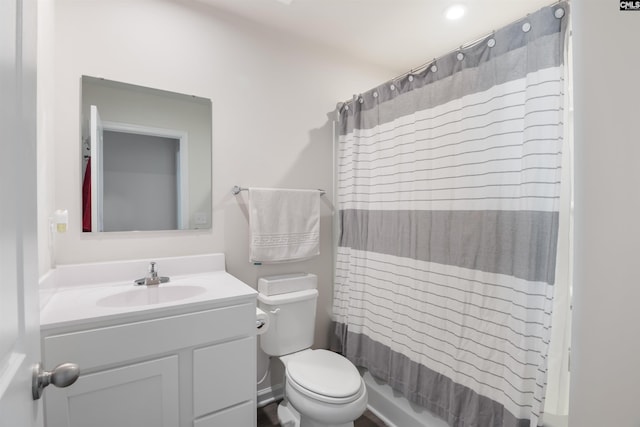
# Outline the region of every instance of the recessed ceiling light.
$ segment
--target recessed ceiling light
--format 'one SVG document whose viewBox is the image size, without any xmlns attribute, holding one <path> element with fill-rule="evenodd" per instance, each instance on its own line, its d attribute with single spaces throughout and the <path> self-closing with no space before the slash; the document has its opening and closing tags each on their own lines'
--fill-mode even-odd
<svg viewBox="0 0 640 427">
<path fill-rule="evenodd" d="M 455 20 L 459 19 L 463 17 L 466 11 L 466 9 L 464 5 L 458 4 L 454 4 L 446 9 L 445 12 L 445 17 L 450 20 Z"/>
</svg>

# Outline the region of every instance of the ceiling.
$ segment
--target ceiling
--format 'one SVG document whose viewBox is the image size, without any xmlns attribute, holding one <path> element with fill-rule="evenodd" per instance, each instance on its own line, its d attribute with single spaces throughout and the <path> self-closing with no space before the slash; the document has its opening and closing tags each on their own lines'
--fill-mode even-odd
<svg viewBox="0 0 640 427">
<path fill-rule="evenodd" d="M 552 4 L 553 0 L 196 0 L 261 25 L 277 29 L 300 39 L 323 46 L 388 70 L 393 73 L 402 74 L 448 52 L 488 34 L 545 6 Z M 459 21 L 448 21 L 444 16 L 445 8 L 454 3 L 460 3 L 466 6 L 467 14 Z"/>
</svg>

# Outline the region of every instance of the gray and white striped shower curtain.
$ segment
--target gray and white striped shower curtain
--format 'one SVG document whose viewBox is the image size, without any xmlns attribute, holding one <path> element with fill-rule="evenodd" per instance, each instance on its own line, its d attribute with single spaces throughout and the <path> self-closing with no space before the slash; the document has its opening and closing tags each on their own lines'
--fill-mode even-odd
<svg viewBox="0 0 640 427">
<path fill-rule="evenodd" d="M 380 86 L 339 106 L 337 188 L 340 228 L 334 287 L 335 348 L 417 404 L 424 406 L 454 426 L 535 426 L 541 424 L 546 382 L 546 362 L 550 333 L 558 224 L 563 126 L 563 67 L 568 4 L 557 3 L 504 28 L 471 47 L 447 55 L 421 71 Z"/>
</svg>

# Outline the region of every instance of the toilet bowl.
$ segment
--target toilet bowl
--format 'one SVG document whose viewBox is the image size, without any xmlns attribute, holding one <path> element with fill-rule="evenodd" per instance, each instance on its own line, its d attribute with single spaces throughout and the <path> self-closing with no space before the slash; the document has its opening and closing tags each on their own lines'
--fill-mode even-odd
<svg viewBox="0 0 640 427">
<path fill-rule="evenodd" d="M 335 353 L 325 350 L 306 350 L 279 358 L 285 366 L 285 397 L 300 414 L 301 421 L 300 425 L 304 427 L 316 427 L 337 426 L 344 427 L 353 426 L 353 421 L 361 415 L 366 410 L 367 400 L 367 392 L 365 384 L 354 365 L 345 358 Z"/>
<path fill-rule="evenodd" d="M 356 368 L 349 360 L 338 354 L 327 350 L 310 350 L 313 339 L 317 294 L 317 277 L 311 273 L 260 278 L 258 285 L 258 306 L 269 315 L 269 329 L 260 336 L 260 347 L 269 355 L 278 357 L 285 367 L 285 396 L 278 408 L 278 417 L 282 427 L 353 427 L 353 421 L 365 412 L 367 404 L 367 392 L 365 384 Z"/>
</svg>

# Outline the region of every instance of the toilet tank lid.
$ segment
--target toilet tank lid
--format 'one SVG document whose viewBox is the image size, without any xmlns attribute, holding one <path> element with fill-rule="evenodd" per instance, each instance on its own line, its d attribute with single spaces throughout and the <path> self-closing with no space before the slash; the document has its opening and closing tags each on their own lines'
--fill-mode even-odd
<svg viewBox="0 0 640 427">
<path fill-rule="evenodd" d="M 271 306 L 277 306 L 285 304 L 288 304 L 300 301 L 317 298 L 319 292 L 315 289 L 309 289 L 303 291 L 293 292 L 277 295 L 270 296 L 259 293 L 257 298 L 259 302 Z"/>
<path fill-rule="evenodd" d="M 263 277 L 258 280 L 258 292 L 263 295 L 271 296 L 313 289 L 317 289 L 317 277 L 315 274 L 305 273 L 297 273 L 293 274 Z"/>
</svg>

